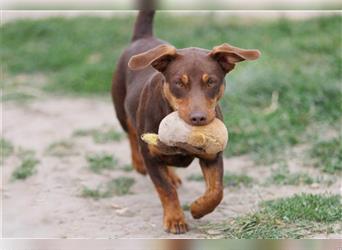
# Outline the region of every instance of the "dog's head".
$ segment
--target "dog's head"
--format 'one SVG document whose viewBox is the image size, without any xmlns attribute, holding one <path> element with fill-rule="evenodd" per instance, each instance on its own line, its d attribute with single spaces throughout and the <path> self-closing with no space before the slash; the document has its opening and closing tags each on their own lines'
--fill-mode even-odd
<svg viewBox="0 0 342 250">
<path fill-rule="evenodd" d="M 170 105 L 174 110 L 178 110 L 180 117 L 186 122 L 191 125 L 199 126 L 209 124 L 215 117 L 215 109 L 219 99 L 224 95 L 225 81 L 225 75 L 233 69 L 236 63 L 246 60 L 256 60 L 260 55 L 259 50 L 246 50 L 235 47 L 228 44 L 224 44 L 215 47 L 210 51 L 198 48 L 193 48 L 177 49 L 169 45 L 164 44 L 137 55 L 133 56 L 129 61 L 128 66 L 133 70 L 138 70 L 151 66 L 162 73 L 165 77 L 165 81 L 163 87 L 163 93 Z"/>
</svg>

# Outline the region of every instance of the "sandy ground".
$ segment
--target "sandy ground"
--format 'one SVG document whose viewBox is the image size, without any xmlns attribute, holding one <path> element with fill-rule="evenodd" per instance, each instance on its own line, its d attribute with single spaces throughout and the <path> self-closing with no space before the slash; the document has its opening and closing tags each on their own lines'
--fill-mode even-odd
<svg viewBox="0 0 342 250">
<path fill-rule="evenodd" d="M 211 237 L 211 232 L 205 231 L 200 227 L 209 223 L 221 222 L 232 217 L 257 210 L 259 201 L 286 196 L 301 192 L 322 193 L 326 192 L 340 193 L 338 182 L 329 187 L 322 184 L 317 184 L 310 186 L 266 186 L 255 184 L 249 188 L 226 188 L 224 200 L 214 212 L 200 220 L 194 220 L 188 211 L 184 212 L 192 231 L 184 235 L 174 235 L 165 233 L 162 229 L 162 209 L 158 198 L 149 178 L 142 176 L 135 172 L 125 172 L 121 170 L 114 170 L 96 174 L 88 169 L 85 157 L 88 153 L 103 152 L 115 155 L 121 165 L 130 163 L 130 151 L 127 139 L 103 144 L 95 144 L 91 138 L 73 138 L 72 133 L 77 129 L 97 128 L 104 125 L 113 126 L 117 131 L 121 129 L 114 115 L 113 107 L 108 97 L 97 99 L 49 97 L 37 99 L 25 104 L 9 102 L 4 102 L 3 113 L 3 137 L 10 141 L 17 147 L 35 150 L 40 162 L 34 175 L 23 181 L 11 181 L 11 174 L 20 162 L 15 154 L 6 159 L 2 168 L 2 182 L 3 236 L 10 238 L 14 237 L 27 238 L 186 238 L 198 238 Z M 136 181 L 132 189 L 132 194 L 96 200 L 80 196 L 83 186 L 93 187 L 119 176 L 133 177 Z M 255 166 L 248 156 L 225 159 L 225 169 L 237 173 L 246 173 L 261 183 L 270 175 L 271 166 Z M 190 203 L 204 192 L 204 183 L 185 180 L 192 173 L 200 173 L 199 163 L 195 162 L 189 168 L 177 170 L 184 183 L 178 191 L 182 204 Z M 46 154 L 46 149 L 51 143 L 71 138 L 77 147 L 67 157 L 57 157 Z M 321 175 L 315 168 L 304 169 L 317 176 Z M 298 170 L 298 165 L 294 159 L 290 166 L 293 170 Z M 325 235 L 318 235 L 314 237 L 328 237 Z"/>
</svg>

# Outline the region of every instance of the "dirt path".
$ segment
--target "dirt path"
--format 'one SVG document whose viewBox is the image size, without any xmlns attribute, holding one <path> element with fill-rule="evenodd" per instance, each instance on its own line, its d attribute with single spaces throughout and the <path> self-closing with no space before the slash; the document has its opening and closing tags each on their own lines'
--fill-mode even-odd
<svg viewBox="0 0 342 250">
<path fill-rule="evenodd" d="M 105 125 L 114 126 L 116 130 L 121 130 L 114 116 L 112 105 L 109 100 L 73 98 L 60 98 L 59 97 L 33 101 L 27 104 L 5 103 L 3 114 L 3 136 L 16 146 L 34 150 L 40 162 L 36 174 L 24 180 L 11 181 L 11 174 L 20 162 L 14 154 L 7 158 L 2 168 L 3 176 L 2 183 L 3 201 L 3 237 L 44 238 L 198 238 L 209 237 L 200 227 L 208 223 L 220 222 L 228 218 L 256 210 L 258 202 L 262 200 L 286 196 L 302 192 L 322 193 L 326 192 L 339 193 L 339 185 L 335 184 L 329 187 L 320 184 L 312 186 L 282 186 L 278 187 L 255 184 L 250 188 L 226 188 L 224 200 L 214 212 L 200 220 L 193 220 L 187 210 L 185 213 L 192 230 L 188 234 L 177 236 L 164 233 L 162 229 L 162 212 L 159 200 L 149 179 L 134 172 L 127 172 L 120 170 L 107 171 L 100 175 L 92 172 L 86 167 L 87 163 L 85 157 L 88 153 L 103 152 L 113 154 L 118 158 L 120 165 L 130 164 L 130 153 L 127 140 L 96 145 L 90 138 L 73 138 L 72 133 L 78 129 L 96 128 Z M 80 196 L 83 186 L 94 187 L 115 177 L 132 176 L 136 181 L 132 189 L 133 194 L 96 200 Z M 270 167 L 256 167 L 247 156 L 225 159 L 225 169 L 237 173 L 246 173 L 261 182 L 270 174 Z M 185 180 L 187 176 L 200 172 L 197 161 L 188 168 L 177 171 L 183 180 L 183 186 L 178 190 L 182 204 L 189 204 L 204 191 L 204 183 Z M 66 157 L 57 157 L 46 154 L 46 149 L 51 143 L 71 138 L 76 145 L 73 153 Z M 317 171 L 309 170 L 318 175 Z"/>
</svg>

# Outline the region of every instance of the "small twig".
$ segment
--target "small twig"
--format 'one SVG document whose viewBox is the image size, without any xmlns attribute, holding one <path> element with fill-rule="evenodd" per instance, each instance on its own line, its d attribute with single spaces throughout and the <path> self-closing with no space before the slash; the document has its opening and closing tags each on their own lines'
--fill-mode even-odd
<svg viewBox="0 0 342 250">
<path fill-rule="evenodd" d="M 279 95 L 278 91 L 273 91 L 272 93 L 271 102 L 270 106 L 266 108 L 263 112 L 266 114 L 269 114 L 275 112 L 278 108 L 279 105 L 278 104 Z"/>
</svg>

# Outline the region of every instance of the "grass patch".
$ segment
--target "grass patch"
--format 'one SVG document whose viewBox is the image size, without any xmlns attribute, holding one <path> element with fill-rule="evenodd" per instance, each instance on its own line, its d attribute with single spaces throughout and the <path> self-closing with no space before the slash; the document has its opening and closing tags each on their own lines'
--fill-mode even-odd
<svg viewBox="0 0 342 250">
<path fill-rule="evenodd" d="M 134 168 L 131 164 L 124 164 L 126 165 L 122 166 L 121 170 L 123 170 L 125 172 L 132 172 Z"/>
<path fill-rule="evenodd" d="M 93 189 L 86 187 L 84 187 L 82 191 L 82 192 L 81 196 L 86 198 L 90 198 L 97 199 L 104 198 L 108 197 L 106 193 L 106 192 L 101 191 L 99 188 Z"/>
<path fill-rule="evenodd" d="M 272 172 L 271 176 L 266 180 L 266 184 L 285 185 L 302 185 L 304 184 L 308 185 L 319 182 L 319 180 L 316 180 L 307 174 L 308 173 L 302 172 L 290 173 L 288 169 L 286 168 L 280 168 Z"/>
<path fill-rule="evenodd" d="M 282 220 L 286 222 L 309 221 L 318 222 L 327 222 L 325 223 L 333 222 L 342 221 L 342 211 L 341 196 L 337 195 L 330 196 L 326 195 L 300 194 L 289 198 L 285 198 L 277 200 L 264 202 L 262 206 L 266 209 L 267 213 L 273 214 L 277 218 Z"/>
<path fill-rule="evenodd" d="M 203 182 L 204 180 L 203 175 L 199 174 L 193 174 L 189 176 L 188 175 L 187 180 L 192 181 Z"/>
<path fill-rule="evenodd" d="M 2 163 L 3 159 L 7 158 L 9 156 L 14 152 L 14 148 L 12 143 L 4 138 L 2 138 L 0 139 L 1 151 L 1 161 Z"/>
<path fill-rule="evenodd" d="M 28 93 L 22 92 L 11 92 L 9 93 L 4 93 L 4 94 L 1 99 L 1 100 L 5 102 L 8 101 L 13 101 L 22 103 L 33 99 L 36 97 Z"/>
<path fill-rule="evenodd" d="M 12 174 L 12 179 L 15 180 L 22 180 L 27 178 L 32 175 L 36 172 L 36 167 L 39 162 L 39 160 L 35 158 L 34 153 L 31 151 L 22 151 L 20 154 L 21 161 L 20 165 L 16 168 Z"/>
<path fill-rule="evenodd" d="M 89 168 L 94 172 L 96 173 L 100 173 L 104 170 L 112 170 L 116 168 L 118 164 L 118 161 L 111 155 L 105 153 L 101 153 L 99 154 L 95 154 L 87 156 L 87 160 Z"/>
<path fill-rule="evenodd" d="M 341 174 L 342 170 L 342 136 L 338 136 L 340 137 L 333 139 L 329 141 L 315 143 L 312 147 L 312 148 L 310 152 L 310 156 L 315 159 L 315 166 L 319 168 L 324 172 L 331 174 L 337 174 L 335 173 Z"/>
<path fill-rule="evenodd" d="M 74 131 L 73 136 L 79 137 L 90 136 L 92 137 L 94 142 L 97 143 L 106 143 L 115 141 L 119 141 L 122 139 L 123 135 L 123 134 L 111 128 L 107 128 L 103 129 L 81 129 Z"/>
<path fill-rule="evenodd" d="M 297 238 L 302 238 L 315 233 L 334 233 L 333 225 L 342 221 L 341 197 L 336 195 L 322 195 L 302 194 L 278 200 L 269 201 L 262 203 L 260 211 L 236 218 L 224 223 L 216 225 L 206 225 L 203 230 L 212 229 L 219 230 L 225 238 L 242 239 L 274 239 Z"/>
<path fill-rule="evenodd" d="M 179 48 L 194 46 L 210 49 L 214 46 L 226 42 L 244 48 L 259 48 L 263 55 L 257 62 L 242 63 L 227 76 L 227 91 L 221 101 L 224 120 L 230 131 L 229 147 L 225 151 L 226 157 L 250 153 L 258 163 L 272 163 L 279 159 L 286 149 L 299 143 L 312 143 L 311 139 L 306 139 L 302 136 L 313 123 L 322 122 L 335 127 L 342 114 L 342 104 L 340 80 L 341 52 L 342 46 L 340 34 L 341 16 L 318 17 L 300 21 L 282 19 L 265 22 L 244 22 L 238 18 L 224 17 L 218 19 L 213 15 L 172 16 L 162 11 L 156 15 L 155 34 Z M 0 48 L 0 59 L 3 63 L 7 75 L 39 73 L 46 75 L 51 81 L 45 89 L 50 92 L 58 92 L 80 94 L 97 94 L 109 93 L 112 73 L 119 56 L 130 40 L 131 32 L 127 32 L 127 26 L 132 30 L 135 16 L 109 18 L 89 17 L 67 18 L 52 18 L 41 20 L 23 20 L 7 23 L 1 27 Z"/>
<path fill-rule="evenodd" d="M 132 178 L 128 177 L 119 177 L 121 178 L 117 178 L 111 181 L 107 184 L 108 190 L 110 190 L 110 192 L 120 196 L 132 193 L 130 191 L 130 190 L 133 185 L 135 182 L 136 181 Z"/>
<path fill-rule="evenodd" d="M 73 155 L 75 155 L 75 145 L 72 141 L 64 140 L 62 141 L 55 142 L 51 144 L 50 144 L 46 150 L 46 152 L 49 156 L 50 155 L 58 157 L 63 157 Z"/>
<path fill-rule="evenodd" d="M 190 205 L 188 204 L 183 204 L 182 206 L 182 210 L 185 211 L 190 211 Z"/>
<path fill-rule="evenodd" d="M 269 239 L 300 238 L 304 235 L 300 233 L 291 226 L 285 224 L 281 221 L 263 212 L 258 212 L 253 214 L 249 214 L 245 216 L 236 218 L 231 220 L 227 223 L 216 225 L 208 225 L 203 227 L 204 230 L 213 229 L 221 232 L 223 238 L 232 239 Z"/>
<path fill-rule="evenodd" d="M 39 88 L 46 82 L 46 78 L 42 75 L 38 73 L 29 74 L 21 73 L 13 75 L 7 75 L 5 70 L 2 77 L 2 81 L 0 84 L 2 90 L 1 101 L 6 102 L 12 101 L 18 104 L 25 104 L 29 101 L 42 96 L 43 92 Z"/>
<path fill-rule="evenodd" d="M 89 187 L 84 187 L 82 191 L 82 197 L 87 197 L 95 199 L 106 198 L 107 198 L 111 197 L 115 195 L 120 196 L 131 194 L 130 190 L 133 185 L 136 181 L 132 178 L 128 177 L 119 177 L 108 182 L 104 187 L 100 186 L 95 189 L 87 188 Z"/>
<path fill-rule="evenodd" d="M 238 175 L 234 174 L 230 173 L 232 174 L 225 174 L 223 178 L 223 180 L 224 186 L 235 187 L 245 186 L 247 187 L 251 186 L 254 180 L 253 179 L 253 178 L 247 175 L 241 174 Z"/>
<path fill-rule="evenodd" d="M 225 187 L 239 187 L 244 186 L 248 187 L 252 185 L 253 181 L 254 181 L 252 177 L 242 174 L 240 174 L 228 173 L 227 170 L 223 177 L 223 183 Z M 194 181 L 204 181 L 203 175 L 199 174 L 195 174 L 197 175 L 190 175 L 187 179 L 187 180 Z"/>
</svg>

